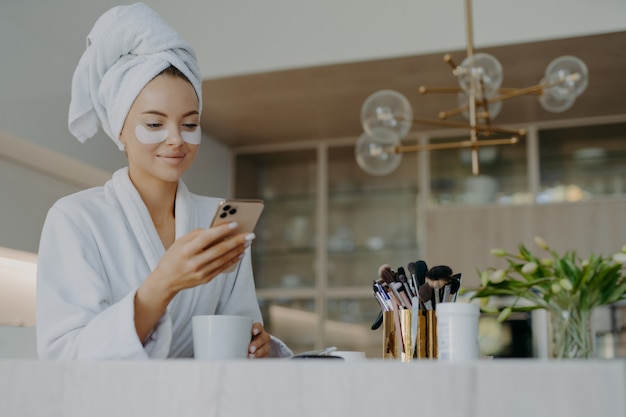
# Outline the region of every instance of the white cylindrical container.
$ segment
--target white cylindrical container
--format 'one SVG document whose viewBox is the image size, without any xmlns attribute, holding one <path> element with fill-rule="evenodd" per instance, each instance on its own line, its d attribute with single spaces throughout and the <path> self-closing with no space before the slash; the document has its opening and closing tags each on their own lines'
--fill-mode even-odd
<svg viewBox="0 0 626 417">
<path fill-rule="evenodd" d="M 478 322 L 480 310 L 478 304 L 455 302 L 439 303 L 436 308 L 437 324 L 438 358 L 441 361 L 457 362 L 462 361 L 474 360 L 479 358 L 478 332 Z"/>
</svg>

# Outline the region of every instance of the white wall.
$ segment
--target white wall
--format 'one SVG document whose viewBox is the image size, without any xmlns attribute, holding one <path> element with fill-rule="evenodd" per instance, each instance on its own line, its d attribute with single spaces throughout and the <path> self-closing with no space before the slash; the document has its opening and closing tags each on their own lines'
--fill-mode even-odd
<svg viewBox="0 0 626 417">
<path fill-rule="evenodd" d="M 195 17 L 190 17 L 187 9 L 179 7 L 181 3 L 168 0 L 145 0 L 165 16 L 197 48 L 200 63 L 206 78 L 210 78 L 280 69 L 421 54 L 463 48 L 465 44 L 464 0 L 266 0 L 262 1 L 248 0 L 186 0 L 182 3 L 189 6 Z M 475 45 L 481 47 L 626 30 L 626 2 L 621 0 L 473 0 Z"/>
</svg>

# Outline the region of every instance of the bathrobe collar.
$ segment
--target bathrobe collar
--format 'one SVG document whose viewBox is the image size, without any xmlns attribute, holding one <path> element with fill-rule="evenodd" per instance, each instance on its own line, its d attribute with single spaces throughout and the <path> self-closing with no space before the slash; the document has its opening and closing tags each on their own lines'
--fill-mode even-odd
<svg viewBox="0 0 626 417">
<path fill-rule="evenodd" d="M 124 167 L 114 173 L 111 181 L 106 184 L 112 188 L 113 193 L 117 196 L 129 226 L 137 238 L 138 243 L 150 269 L 154 270 L 165 252 L 163 245 L 146 206 L 137 190 L 130 179 L 128 172 L 128 167 Z M 175 201 L 175 233 L 176 239 L 192 230 L 191 225 L 198 224 L 197 214 L 190 203 L 191 195 L 188 189 L 183 182 L 179 179 Z"/>
</svg>

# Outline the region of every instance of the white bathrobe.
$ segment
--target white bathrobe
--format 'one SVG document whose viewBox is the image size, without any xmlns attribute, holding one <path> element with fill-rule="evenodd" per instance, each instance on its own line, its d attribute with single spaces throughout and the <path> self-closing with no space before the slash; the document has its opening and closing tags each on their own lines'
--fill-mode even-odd
<svg viewBox="0 0 626 417">
<path fill-rule="evenodd" d="M 155 267 L 165 251 L 148 211 L 129 178 L 127 167 L 114 172 L 113 178 L 103 186 L 85 190 L 61 199 L 50 209 L 43 228 L 38 259 L 37 302 L 37 336 L 38 354 L 41 359 L 132 359 L 182 357 L 193 357 L 191 317 L 201 314 L 230 314 L 251 316 L 255 322 L 263 322 L 256 297 L 249 248 L 235 272 L 220 274 L 207 284 L 178 292 L 147 340 L 141 343 L 136 332 L 134 321 L 134 298 L 137 289 Z M 208 227 L 220 199 L 193 195 L 180 180 L 175 203 L 177 238 L 198 227 Z M 271 356 L 288 356 L 292 353 L 279 339 L 271 338 Z"/>
</svg>

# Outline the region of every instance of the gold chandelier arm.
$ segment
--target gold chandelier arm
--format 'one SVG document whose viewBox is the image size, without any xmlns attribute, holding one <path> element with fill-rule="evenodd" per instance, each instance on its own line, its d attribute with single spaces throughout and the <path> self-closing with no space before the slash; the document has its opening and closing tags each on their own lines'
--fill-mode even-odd
<svg viewBox="0 0 626 417">
<path fill-rule="evenodd" d="M 474 52 L 473 31 L 472 5 L 471 0 L 465 0 L 465 11 L 466 25 L 467 47 L 467 57 L 472 56 Z"/>
<path fill-rule="evenodd" d="M 524 129 L 515 130 L 492 126 L 493 125 L 478 125 L 472 126 L 466 123 L 455 122 L 444 120 L 425 119 L 413 118 L 413 124 L 423 124 L 455 128 L 466 128 L 475 129 L 479 131 L 487 131 L 491 132 L 508 134 L 520 136 L 525 136 L 526 133 Z"/>
<path fill-rule="evenodd" d="M 436 94 L 451 94 L 458 93 L 462 91 L 464 91 L 459 87 L 432 87 L 420 86 L 418 90 L 420 94 L 427 94 L 431 93 Z"/>
<path fill-rule="evenodd" d="M 512 138 L 504 139 L 483 140 L 475 141 L 469 140 L 435 144 L 419 145 L 395 146 L 393 149 L 394 153 L 399 153 L 414 152 L 432 150 L 452 149 L 461 148 L 476 148 L 484 146 L 489 146 L 508 145 L 515 144 L 519 141 L 519 137 L 510 137 Z"/>
<path fill-rule="evenodd" d="M 553 80 L 524 88 L 514 89 L 499 89 L 498 91 L 504 93 L 497 96 L 491 97 L 487 99 L 487 103 L 492 103 L 499 102 L 524 95 L 542 95 L 544 90 L 561 84 L 569 79 L 576 81 L 580 76 L 577 72 L 566 77 Z M 439 112 L 439 118 L 445 119 L 463 112 L 469 110 L 469 105 L 453 108 L 452 110 Z"/>
<path fill-rule="evenodd" d="M 457 66 L 453 60 L 451 55 L 449 54 L 445 54 L 443 58 L 444 62 L 448 64 L 452 67 L 453 71 L 457 68 Z"/>
</svg>

